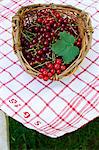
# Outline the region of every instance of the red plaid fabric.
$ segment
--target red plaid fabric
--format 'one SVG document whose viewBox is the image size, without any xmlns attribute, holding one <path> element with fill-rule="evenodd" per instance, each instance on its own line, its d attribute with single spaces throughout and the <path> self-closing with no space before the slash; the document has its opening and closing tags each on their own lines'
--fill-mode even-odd
<svg viewBox="0 0 99 150">
<path fill-rule="evenodd" d="M 39 132 L 51 137 L 58 137 L 70 132 L 76 130 L 96 117 L 99 116 L 99 72 L 99 4 L 98 0 L 64 0 L 20 0 L 4 0 L 0 2 L 0 109 L 4 111 L 8 115 L 25 125 L 26 127 L 37 130 Z M 56 3 L 61 4 L 67 4 L 75 6 L 84 10 L 90 13 L 94 30 L 92 44 L 92 46 L 86 57 L 79 68 L 75 74 L 60 81 L 53 81 L 55 82 L 49 81 L 45 82 L 39 79 L 34 78 L 27 74 L 23 69 L 18 59 L 13 51 L 12 44 L 12 34 L 11 23 L 12 17 L 17 11 L 21 6 L 37 3 Z"/>
</svg>

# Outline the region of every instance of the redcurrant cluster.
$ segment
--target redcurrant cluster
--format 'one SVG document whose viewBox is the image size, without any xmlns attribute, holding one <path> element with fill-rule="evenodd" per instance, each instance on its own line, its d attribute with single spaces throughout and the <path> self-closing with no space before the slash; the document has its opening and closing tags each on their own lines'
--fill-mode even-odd
<svg viewBox="0 0 99 150">
<path fill-rule="evenodd" d="M 46 81 L 53 78 L 55 74 L 59 75 L 60 74 L 66 69 L 66 65 L 64 65 L 62 58 L 57 58 L 57 56 L 55 54 L 56 60 L 54 60 L 52 59 L 52 55 L 51 44 L 55 43 L 59 37 L 60 32 L 66 31 L 74 36 L 79 39 L 75 42 L 75 44 L 76 46 L 80 48 L 81 48 L 81 45 L 82 41 L 80 37 L 78 38 L 79 33 L 78 27 L 76 24 L 76 18 L 77 17 L 73 18 L 65 14 L 64 16 L 60 15 L 62 14 L 56 10 L 47 8 L 40 10 L 34 10 L 34 11 L 27 14 L 26 15 L 24 19 L 23 32 L 21 37 L 21 41 L 23 54 L 25 58 L 30 65 L 31 67 L 35 68 L 40 72 L 38 76 L 40 78 L 45 80 Z"/>
<path fill-rule="evenodd" d="M 54 63 L 48 63 L 45 65 L 46 66 L 40 69 L 40 74 L 38 76 L 39 78 L 44 80 L 47 81 L 47 80 L 52 78 L 55 74 L 59 74 L 58 75 L 62 73 L 60 72 L 64 72 L 62 71 L 66 70 L 66 64 L 65 66 L 62 62 L 62 59 L 57 58 Z"/>
</svg>

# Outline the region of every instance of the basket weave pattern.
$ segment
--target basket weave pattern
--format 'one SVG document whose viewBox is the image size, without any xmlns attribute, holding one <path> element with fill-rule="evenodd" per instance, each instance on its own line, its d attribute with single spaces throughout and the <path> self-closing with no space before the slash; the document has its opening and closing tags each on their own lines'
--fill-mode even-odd
<svg viewBox="0 0 99 150">
<path fill-rule="evenodd" d="M 54 5 L 54 8 L 53 5 L 44 5 L 38 4 L 36 5 L 32 5 L 24 7 L 21 8 L 12 19 L 12 26 L 13 44 L 13 48 L 15 53 L 18 57 L 20 61 L 26 72 L 27 72 L 33 76 L 37 76 L 39 73 L 39 71 L 38 71 L 30 66 L 30 65 L 24 57 L 22 52 L 21 39 L 22 24 L 22 20 L 24 19 L 25 14 L 31 12 L 29 11 L 37 10 L 41 10 L 46 8 L 50 8 L 50 10 L 53 6 L 53 9 L 57 10 L 62 14 L 66 14 L 72 17 L 76 17 L 79 16 L 77 20 L 78 28 L 80 35 L 80 36 L 82 40 L 82 44 L 81 48 L 80 53 L 77 59 L 73 61 L 69 67 L 63 72 L 61 74 L 54 77 L 53 80 L 57 80 L 62 78 L 66 76 L 68 76 L 72 74 L 76 71 L 78 67 L 85 57 L 91 46 L 92 36 L 93 29 L 91 23 L 90 17 L 89 14 L 81 10 L 71 6 L 58 5 Z"/>
</svg>

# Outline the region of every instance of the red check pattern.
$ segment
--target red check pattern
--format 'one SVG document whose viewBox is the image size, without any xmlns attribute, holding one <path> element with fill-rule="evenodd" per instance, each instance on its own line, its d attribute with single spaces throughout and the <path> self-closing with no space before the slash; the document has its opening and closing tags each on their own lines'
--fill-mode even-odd
<svg viewBox="0 0 99 150">
<path fill-rule="evenodd" d="M 37 130 L 39 132 L 51 137 L 58 137 L 70 132 L 76 130 L 96 117 L 99 116 L 99 55 L 99 4 L 98 0 L 87 0 L 89 1 L 84 0 L 80 1 L 81 0 L 57 0 L 57 4 L 70 4 L 77 7 L 82 9 L 90 13 L 94 30 L 93 38 L 92 42 L 92 46 L 89 52 L 79 68 L 75 74 L 60 81 L 53 81 L 55 82 L 49 81 L 45 82 L 39 79 L 34 78 L 27 74 L 23 69 L 19 61 L 13 51 L 12 44 L 12 34 L 11 23 L 12 17 L 21 6 L 23 6 L 35 3 L 56 3 L 55 0 L 15 0 L 3 0 L 0 4 L 0 109 L 2 110 L 10 116 L 25 125 L 26 127 Z"/>
</svg>

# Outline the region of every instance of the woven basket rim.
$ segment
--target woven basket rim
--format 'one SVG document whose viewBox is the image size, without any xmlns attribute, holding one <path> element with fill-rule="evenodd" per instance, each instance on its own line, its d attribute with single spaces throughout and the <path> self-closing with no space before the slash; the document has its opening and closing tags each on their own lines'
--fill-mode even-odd
<svg viewBox="0 0 99 150">
<path fill-rule="evenodd" d="M 88 13 L 70 5 L 64 5 L 54 4 L 54 8 L 53 7 L 52 8 L 53 4 L 33 4 L 35 5 L 31 5 L 25 6 L 20 8 L 12 19 L 12 27 L 13 43 L 13 47 L 14 51 L 17 55 L 20 61 L 26 72 L 27 72 L 33 76 L 37 76 L 39 72 L 30 66 L 29 64 L 24 57 L 22 53 L 22 49 L 20 39 L 20 21 L 25 14 L 25 13 L 30 11 L 33 10 L 40 8 L 44 9 L 47 8 L 51 8 L 60 10 L 64 11 L 63 10 L 67 9 L 69 13 L 70 10 L 74 12 L 79 14 L 81 18 L 79 18 L 79 20 L 81 24 L 79 28 L 80 30 L 80 34 L 81 32 L 83 36 L 82 39 L 82 47 L 80 51 L 80 53 L 76 60 L 75 59 L 68 68 L 63 72 L 59 75 L 54 77 L 53 80 L 57 80 L 62 78 L 66 76 L 68 76 L 72 74 L 76 71 L 78 67 L 85 57 L 89 50 L 91 46 L 92 37 L 93 29 L 91 21 L 90 16 Z"/>
</svg>

